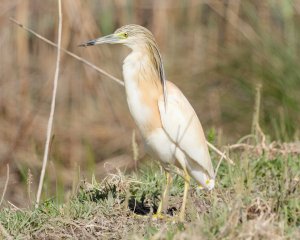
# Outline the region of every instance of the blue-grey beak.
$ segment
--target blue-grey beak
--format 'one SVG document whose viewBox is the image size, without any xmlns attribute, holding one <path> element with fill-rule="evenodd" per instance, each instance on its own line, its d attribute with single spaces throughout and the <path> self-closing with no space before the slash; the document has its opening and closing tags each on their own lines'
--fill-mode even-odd
<svg viewBox="0 0 300 240">
<path fill-rule="evenodd" d="M 83 47 L 92 46 L 94 45 L 107 43 L 110 44 L 118 43 L 120 39 L 116 34 L 112 34 L 110 35 L 109 35 L 102 37 L 96 39 L 90 40 L 79 45 L 79 47 Z"/>
</svg>

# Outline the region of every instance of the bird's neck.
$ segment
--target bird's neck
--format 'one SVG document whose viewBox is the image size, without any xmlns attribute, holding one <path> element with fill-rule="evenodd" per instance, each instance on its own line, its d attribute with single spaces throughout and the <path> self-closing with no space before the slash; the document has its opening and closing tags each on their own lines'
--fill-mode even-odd
<svg viewBox="0 0 300 240">
<path fill-rule="evenodd" d="M 140 84 L 150 85 L 152 84 L 159 91 L 163 90 L 162 89 L 159 73 L 157 71 L 156 66 L 154 66 L 153 61 L 149 55 L 147 51 L 147 49 L 139 48 L 135 49 L 125 58 L 123 66 L 123 72 L 125 84 L 134 81 Z"/>
<path fill-rule="evenodd" d="M 140 51 L 132 51 L 132 53 L 126 57 L 124 61 L 123 68 L 123 73 L 124 79 L 127 98 L 127 102 L 131 113 L 135 121 L 141 132 L 144 137 L 150 132 L 160 127 L 161 126 L 161 122 L 159 117 L 158 102 L 159 97 L 161 96 L 163 92 L 162 87 L 159 76 L 155 69 L 151 64 L 151 59 L 148 57 L 146 52 Z"/>
</svg>

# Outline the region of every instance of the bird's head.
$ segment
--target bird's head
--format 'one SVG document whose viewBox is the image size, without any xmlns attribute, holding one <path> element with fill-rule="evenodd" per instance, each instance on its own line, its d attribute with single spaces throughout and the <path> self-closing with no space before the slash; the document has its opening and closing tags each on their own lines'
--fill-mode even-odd
<svg viewBox="0 0 300 240">
<path fill-rule="evenodd" d="M 126 25 L 118 29 L 112 34 L 85 42 L 78 46 L 84 47 L 107 43 L 110 44 L 122 44 L 127 46 L 133 50 L 138 50 L 136 51 L 142 50 L 147 53 L 147 55 L 152 63 L 152 65 L 156 71 L 159 77 L 161 83 L 163 87 L 164 98 L 166 99 L 166 83 L 164 70 L 161 56 L 153 35 L 149 30 L 139 25 L 132 24 Z"/>
<path fill-rule="evenodd" d="M 155 41 L 153 36 L 151 32 L 147 29 L 141 26 L 132 24 L 130 25 L 125 25 L 118 29 L 112 34 L 85 42 L 79 45 L 83 47 L 90 46 L 107 43 L 110 44 L 122 44 L 127 46 L 133 49 L 140 46 L 145 46 L 149 44 L 155 44 Z"/>
</svg>

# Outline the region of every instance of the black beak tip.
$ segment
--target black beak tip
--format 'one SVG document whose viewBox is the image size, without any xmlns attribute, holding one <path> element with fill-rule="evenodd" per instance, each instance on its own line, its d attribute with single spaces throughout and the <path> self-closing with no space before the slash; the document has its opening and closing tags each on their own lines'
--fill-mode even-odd
<svg viewBox="0 0 300 240">
<path fill-rule="evenodd" d="M 78 45 L 78 47 L 84 47 L 91 46 L 95 45 L 95 41 L 93 40 L 91 40 L 89 41 Z"/>
</svg>

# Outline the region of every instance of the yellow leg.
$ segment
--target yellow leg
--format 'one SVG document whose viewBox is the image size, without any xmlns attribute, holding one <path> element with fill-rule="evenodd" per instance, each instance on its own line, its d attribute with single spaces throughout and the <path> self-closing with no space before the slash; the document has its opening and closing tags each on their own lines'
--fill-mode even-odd
<svg viewBox="0 0 300 240">
<path fill-rule="evenodd" d="M 187 199 L 189 187 L 190 185 L 190 178 L 189 174 L 185 171 L 184 175 L 185 181 L 184 193 L 183 198 L 183 202 L 181 208 L 179 217 L 179 221 L 183 222 L 185 218 L 185 211 Z"/>
<path fill-rule="evenodd" d="M 156 213 L 155 218 L 162 218 L 162 212 L 166 210 L 167 206 L 168 199 L 169 195 L 169 189 L 172 181 L 172 177 L 170 173 L 168 172 L 166 172 L 166 178 L 167 178 L 165 190 L 164 191 L 158 208 Z"/>
</svg>

